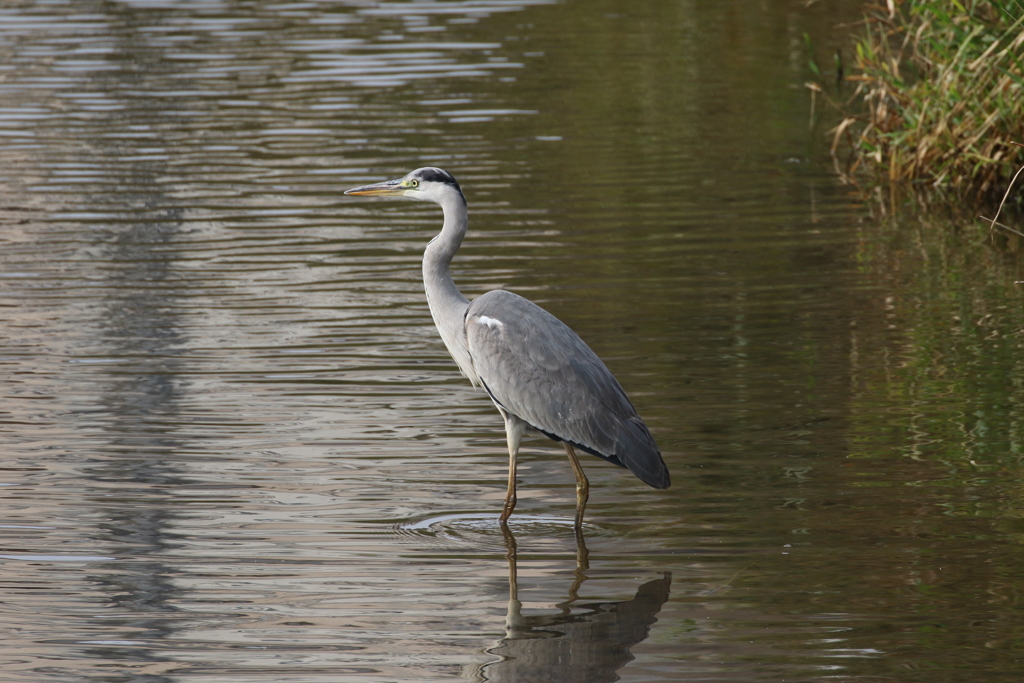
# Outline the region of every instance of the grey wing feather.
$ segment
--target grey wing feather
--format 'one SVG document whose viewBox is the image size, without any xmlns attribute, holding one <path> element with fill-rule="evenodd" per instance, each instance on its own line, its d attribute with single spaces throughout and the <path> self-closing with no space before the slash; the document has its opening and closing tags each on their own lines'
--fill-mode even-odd
<svg viewBox="0 0 1024 683">
<path fill-rule="evenodd" d="M 465 316 L 467 340 L 475 371 L 495 402 L 536 429 L 557 440 L 565 441 L 630 470 L 644 482 L 656 488 L 668 488 L 669 475 L 654 439 L 615 378 L 596 354 L 567 326 L 552 315 L 527 299 L 503 290 L 494 290 L 472 301 Z"/>
</svg>

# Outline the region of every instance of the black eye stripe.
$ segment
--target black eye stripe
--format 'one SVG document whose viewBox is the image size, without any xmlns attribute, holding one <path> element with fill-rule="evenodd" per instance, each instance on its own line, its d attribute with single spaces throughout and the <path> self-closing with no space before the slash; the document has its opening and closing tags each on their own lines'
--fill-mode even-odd
<svg viewBox="0 0 1024 683">
<path fill-rule="evenodd" d="M 455 178 L 448 172 L 436 167 L 425 167 L 416 170 L 406 176 L 403 182 L 403 186 L 411 188 L 418 188 L 420 183 L 436 183 L 446 185 L 456 190 L 465 202 L 465 199 L 459 185 Z"/>
<path fill-rule="evenodd" d="M 424 168 L 417 174 L 419 179 L 428 182 L 437 182 L 452 185 L 458 188 L 458 183 L 452 175 L 441 169 L 435 168 Z"/>
</svg>

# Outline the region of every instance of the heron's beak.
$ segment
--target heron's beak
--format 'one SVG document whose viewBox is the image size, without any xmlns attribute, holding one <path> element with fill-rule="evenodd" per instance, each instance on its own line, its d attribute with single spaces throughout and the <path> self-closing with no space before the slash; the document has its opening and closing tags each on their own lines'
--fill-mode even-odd
<svg viewBox="0 0 1024 683">
<path fill-rule="evenodd" d="M 344 192 L 345 195 L 376 196 L 403 196 L 406 188 L 401 185 L 402 179 L 397 179 L 378 183 L 372 184 L 351 189 Z"/>
</svg>

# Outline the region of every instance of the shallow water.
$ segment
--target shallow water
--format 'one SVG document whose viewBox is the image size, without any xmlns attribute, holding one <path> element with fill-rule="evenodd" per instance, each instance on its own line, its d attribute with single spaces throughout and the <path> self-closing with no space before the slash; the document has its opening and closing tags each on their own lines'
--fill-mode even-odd
<svg viewBox="0 0 1024 683">
<path fill-rule="evenodd" d="M 1021 453 L 1024 434 L 1024 312 L 1020 258 L 968 224 L 958 231 L 934 218 L 883 216 L 834 180 L 825 153 L 826 113 L 811 120 L 805 32 L 826 65 L 858 3 L 743 2 L 529 2 L 197 2 L 21 2 L 0 7 L 0 443 L 1 681 L 60 681 L 617 681 L 1013 681 L 1021 672 Z M 592 497 L 581 544 L 572 533 L 574 481 L 560 448 L 537 441 L 525 449 L 510 537 L 497 525 L 507 461 L 501 422 L 487 398 L 461 378 L 434 331 L 420 286 L 419 257 L 441 222 L 436 206 L 343 198 L 341 190 L 429 164 L 448 167 L 465 186 L 473 221 L 455 273 L 468 296 L 501 286 L 531 297 L 573 326 L 609 364 L 656 435 L 673 475 L 673 488 L 655 492 L 617 468 L 587 458 Z"/>
</svg>

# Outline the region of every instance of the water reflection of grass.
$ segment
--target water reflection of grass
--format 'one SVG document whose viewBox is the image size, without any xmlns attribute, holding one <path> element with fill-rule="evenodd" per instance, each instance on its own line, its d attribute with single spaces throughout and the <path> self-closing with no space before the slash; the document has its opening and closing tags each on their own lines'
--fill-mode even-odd
<svg viewBox="0 0 1024 683">
<path fill-rule="evenodd" d="M 912 214 L 898 219 L 898 228 L 862 242 L 860 258 L 865 267 L 874 271 L 884 292 L 878 308 L 866 308 L 854 334 L 858 356 L 854 363 L 857 380 L 852 401 L 855 417 L 851 443 L 853 457 L 879 457 L 881 443 L 899 448 L 903 456 L 941 466 L 943 475 L 931 470 L 930 478 L 967 484 L 989 477 L 1019 479 L 1024 448 L 1024 285 L 1019 285 L 1024 269 L 1016 258 L 979 240 L 976 231 L 961 231 L 944 219 Z"/>
</svg>

